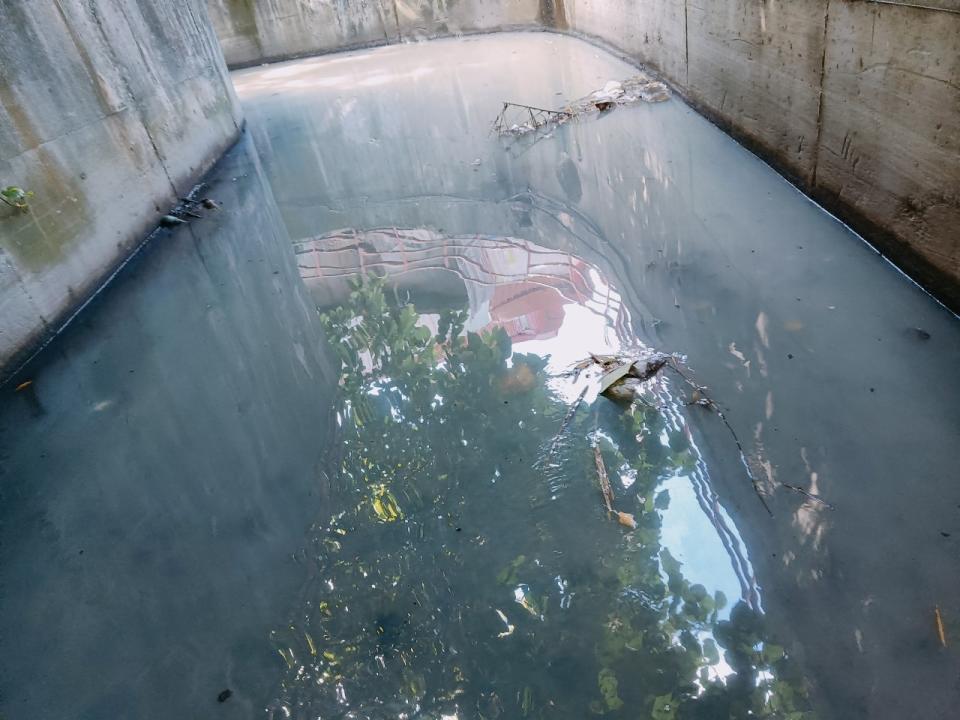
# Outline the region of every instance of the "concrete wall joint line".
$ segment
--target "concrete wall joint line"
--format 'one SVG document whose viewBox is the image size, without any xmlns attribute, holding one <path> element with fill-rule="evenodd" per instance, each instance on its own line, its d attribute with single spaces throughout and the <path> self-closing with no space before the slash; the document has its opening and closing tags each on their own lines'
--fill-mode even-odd
<svg viewBox="0 0 960 720">
<path fill-rule="evenodd" d="M 402 39 L 401 27 L 399 19 L 397 4 L 397 0 L 392 0 L 392 3 L 394 15 L 394 19 L 396 26 L 397 40 L 399 43 Z"/>
<path fill-rule="evenodd" d="M 178 192 L 175 183 L 165 160 L 159 149 L 139 100 L 133 91 L 126 75 L 121 72 L 121 76 L 130 96 L 135 99 L 134 106 L 145 134 L 153 150 L 170 186 L 173 196 L 177 198 Z M 133 39 L 145 68 L 149 68 L 149 64 L 143 52 L 143 48 L 133 33 L 131 23 L 125 7 L 121 3 L 119 11 L 131 32 L 130 34 Z M 123 65 L 118 62 L 117 66 L 123 69 Z"/>
<path fill-rule="evenodd" d="M 124 106 L 114 111 L 94 118 L 59 135 L 29 146 L 19 153 L 9 158 L 8 162 L 14 161 L 37 150 L 42 149 L 49 145 L 58 143 L 65 139 L 82 132 L 105 121 L 130 111 L 130 106 Z"/>
</svg>

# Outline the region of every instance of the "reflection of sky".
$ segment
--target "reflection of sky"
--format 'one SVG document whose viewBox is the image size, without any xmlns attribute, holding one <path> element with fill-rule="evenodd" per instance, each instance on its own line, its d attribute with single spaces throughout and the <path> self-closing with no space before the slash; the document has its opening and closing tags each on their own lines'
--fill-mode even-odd
<svg viewBox="0 0 960 720">
<path fill-rule="evenodd" d="M 521 337 L 514 339 L 514 348 L 520 352 L 531 353 L 541 356 L 551 356 L 546 370 L 551 373 L 561 372 L 587 356 L 589 352 L 601 354 L 619 351 L 619 344 L 604 320 L 595 313 L 579 305 L 569 303 L 564 306 L 563 322 L 554 338 L 525 340 Z"/>
<path fill-rule="evenodd" d="M 718 541 L 716 531 L 699 507 L 689 477 L 681 475 L 668 478 L 660 487 L 670 492 L 670 506 L 662 512 L 663 520 L 661 534 L 662 543 L 683 566 L 684 575 L 692 584 L 699 583 L 705 586 L 709 592 L 721 591 L 728 597 L 728 605 L 720 614 L 721 618 L 727 618 L 731 607 L 741 595 L 739 583 L 732 569 L 728 555 Z"/>
<path fill-rule="evenodd" d="M 719 613 L 722 619 L 727 618 L 732 607 L 741 596 L 741 587 L 726 549 L 722 545 L 716 528 L 702 510 L 694 492 L 691 477 L 678 475 L 665 480 L 659 487 L 669 491 L 670 503 L 667 509 L 662 511 L 662 543 L 683 566 L 684 577 L 692 584 L 703 584 L 711 595 L 718 589 L 728 598 L 727 606 Z M 590 354 L 616 353 L 623 350 L 607 319 L 581 305 L 569 302 L 563 305 L 563 319 L 555 337 L 525 340 L 522 336 L 514 338 L 514 351 L 550 357 L 546 370 L 552 374 L 561 373 Z M 574 384 L 568 378 L 551 383 L 552 389 L 566 402 L 574 402 L 584 382 Z M 602 278 L 596 277 L 597 285 L 604 286 Z M 728 526 L 733 528 L 732 522 L 725 517 Z M 591 392 L 587 399 L 596 396 Z"/>
</svg>

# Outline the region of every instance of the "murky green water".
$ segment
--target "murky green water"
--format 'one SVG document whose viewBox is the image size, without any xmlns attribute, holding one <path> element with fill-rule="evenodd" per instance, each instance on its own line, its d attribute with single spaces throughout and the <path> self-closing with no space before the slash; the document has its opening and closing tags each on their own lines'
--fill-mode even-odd
<svg viewBox="0 0 960 720">
<path fill-rule="evenodd" d="M 581 41 L 539 33 L 478 37 L 309 59 L 234 73 L 249 133 L 213 172 L 204 191 L 222 207 L 158 237 L 0 397 L 0 714 L 10 718 L 444 718 L 861 719 L 950 718 L 960 700 L 960 583 L 957 579 L 960 324 L 846 229 L 677 99 L 616 109 L 519 139 L 489 133 L 504 100 L 553 109 L 637 71 Z M 675 355 L 627 404 L 600 396 L 595 370 L 569 371 L 589 354 L 658 354 Z M 599 465 L 613 488 L 611 514 L 601 493 Z"/>
</svg>

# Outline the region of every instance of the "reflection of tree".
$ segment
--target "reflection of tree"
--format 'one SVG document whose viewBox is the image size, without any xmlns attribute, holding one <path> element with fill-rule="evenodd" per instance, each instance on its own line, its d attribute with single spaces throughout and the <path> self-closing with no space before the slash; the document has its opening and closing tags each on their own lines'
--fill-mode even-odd
<svg viewBox="0 0 960 720">
<path fill-rule="evenodd" d="M 658 411 L 637 405 L 625 412 L 602 399 L 574 416 L 560 451 L 562 472 L 546 477 L 533 461 L 554 435 L 568 408 L 549 388 L 542 358 L 513 352 L 505 331 L 462 336 L 465 311 L 444 312 L 436 336 L 419 324 L 414 306 L 390 304 L 379 281 L 354 288 L 346 305 L 322 316 L 343 365 L 339 414 L 337 506 L 330 522 L 314 533 L 315 569 L 299 614 L 275 639 L 289 668 L 281 701 L 294 717 L 436 717 L 457 713 L 460 718 L 582 718 L 591 713 L 618 718 L 807 718 L 805 697 L 782 650 L 766 639 L 762 616 L 741 602 L 722 620 L 726 597 L 685 579 L 680 564 L 660 543 L 661 517 L 670 500 L 660 482 L 695 463 L 685 435 L 670 428 Z M 638 527 L 629 533 L 605 518 L 595 484 L 587 435 L 599 442 L 607 467 L 635 478 L 630 498 L 618 497 L 618 505 L 636 514 Z"/>
</svg>

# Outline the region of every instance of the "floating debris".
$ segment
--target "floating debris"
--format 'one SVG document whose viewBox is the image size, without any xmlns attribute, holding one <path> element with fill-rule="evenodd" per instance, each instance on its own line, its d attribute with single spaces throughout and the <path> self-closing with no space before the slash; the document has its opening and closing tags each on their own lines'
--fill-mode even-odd
<svg viewBox="0 0 960 720">
<path fill-rule="evenodd" d="M 606 508 L 609 513 L 613 514 L 613 493 L 599 446 L 600 445 L 594 444 L 595 463 L 598 477 L 598 481 Z"/>
<path fill-rule="evenodd" d="M 947 643 L 944 625 L 941 613 L 939 606 L 935 606 L 935 618 L 938 635 L 941 647 L 945 648 L 947 647 Z"/>
<path fill-rule="evenodd" d="M 600 389 L 601 394 L 605 393 L 615 384 L 619 383 L 630 371 L 632 367 L 632 363 L 625 363 L 615 367 L 608 372 L 601 378 Z"/>
<path fill-rule="evenodd" d="M 598 369 L 603 373 L 600 379 L 599 393 L 615 400 L 630 401 L 636 397 L 636 392 L 641 384 L 651 379 L 672 361 L 677 361 L 673 356 L 660 353 L 641 355 L 598 355 L 591 353 L 588 357 L 578 362 L 562 375 L 577 380 L 582 372 L 593 367 Z"/>
<path fill-rule="evenodd" d="M 505 613 L 499 609 L 494 610 L 507 629 L 498 633 L 497 637 L 500 638 L 508 637 L 513 634 L 515 627 L 509 620 Z"/>
<path fill-rule="evenodd" d="M 693 381 L 684 369 L 678 356 L 661 353 L 653 353 L 646 356 L 614 355 L 597 355 L 590 352 L 589 357 L 576 363 L 565 375 L 578 378 L 581 372 L 595 366 L 603 372 L 600 382 L 600 393 L 612 400 L 626 402 L 643 399 L 637 394 L 641 385 L 654 377 L 664 368 L 669 368 L 676 372 L 684 382 L 692 388 L 691 399 L 686 405 L 701 407 L 717 415 L 729 432 L 738 449 L 741 462 L 759 500 L 769 515 L 773 515 L 758 481 L 750 467 L 744 448 L 737 434 L 723 412 L 707 393 L 707 388 Z M 832 505 L 818 496 L 794 485 L 780 483 L 785 487 L 823 504 L 829 509 L 833 509 Z"/>
<path fill-rule="evenodd" d="M 834 510 L 835 506 L 819 496 L 804 489 L 798 486 L 783 482 L 781 483 L 783 487 L 787 488 L 823 505 L 830 510 Z"/>
<path fill-rule="evenodd" d="M 623 81 L 610 81 L 602 88 L 559 109 L 553 110 L 512 102 L 504 102 L 500 112 L 493 122 L 491 129 L 499 135 L 521 136 L 536 132 L 547 127 L 556 127 L 582 115 L 593 112 L 607 112 L 619 105 L 630 105 L 642 102 L 654 103 L 669 100 L 670 92 L 664 83 L 654 80 L 643 72 Z"/>
<path fill-rule="evenodd" d="M 637 524 L 633 514 L 615 510 L 613 506 L 613 492 L 598 443 L 593 446 L 598 481 L 605 506 L 609 516 L 616 519 L 619 524 L 632 530 L 637 528 Z"/>
<path fill-rule="evenodd" d="M 493 122 L 493 130 L 499 135 L 510 134 L 520 136 L 537 130 L 543 127 L 563 124 L 572 118 L 572 114 L 562 110 L 550 110 L 527 105 L 509 102 L 504 102 L 501 111 Z"/>
<path fill-rule="evenodd" d="M 552 440 L 544 459 L 544 464 L 549 464 L 559 449 L 562 439 L 576 412 L 583 400 L 588 388 L 584 388 L 569 408 L 563 420 L 557 433 Z"/>
</svg>

